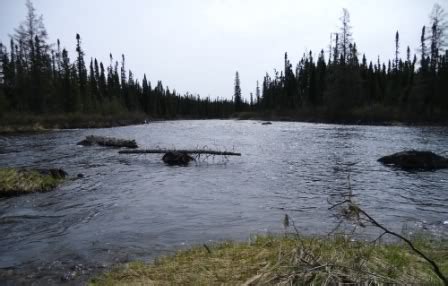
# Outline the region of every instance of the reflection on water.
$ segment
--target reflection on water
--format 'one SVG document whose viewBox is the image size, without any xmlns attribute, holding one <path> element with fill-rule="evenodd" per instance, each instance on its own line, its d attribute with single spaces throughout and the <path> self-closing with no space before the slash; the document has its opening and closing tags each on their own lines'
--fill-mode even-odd
<svg viewBox="0 0 448 286">
<path fill-rule="evenodd" d="M 226 239 L 246 239 L 250 234 L 282 231 L 281 219 L 287 212 L 300 230 L 307 233 L 326 233 L 334 227 L 335 221 L 328 209 L 328 201 L 346 191 L 350 174 L 352 188 L 362 206 L 378 220 L 399 230 L 405 225 L 416 225 L 434 232 L 447 231 L 448 209 L 448 171 L 413 173 L 390 169 L 380 164 L 375 160 L 383 155 L 407 149 L 426 149 L 441 153 L 448 151 L 448 128 L 433 128 L 346 126 L 279 122 L 265 127 L 255 121 L 209 121 L 170 121 L 137 126 L 104 129 L 61 131 L 41 134 L 0 137 L 0 166 L 61 167 L 74 177 L 80 173 L 85 174 L 82 179 L 69 180 L 54 192 L 0 200 L 0 277 L 7 277 L 11 268 L 14 272 L 38 273 L 29 276 L 43 280 L 42 284 L 60 282 L 59 277 L 76 270 L 78 274 L 130 259 L 149 259 L 177 248 L 196 243 Z M 116 150 L 97 147 L 80 147 L 75 144 L 88 134 L 133 138 L 143 147 L 207 148 L 234 150 L 243 153 L 242 157 L 233 157 L 226 161 L 216 157 L 188 167 L 170 167 L 163 164 L 159 155 L 119 155 Z"/>
</svg>

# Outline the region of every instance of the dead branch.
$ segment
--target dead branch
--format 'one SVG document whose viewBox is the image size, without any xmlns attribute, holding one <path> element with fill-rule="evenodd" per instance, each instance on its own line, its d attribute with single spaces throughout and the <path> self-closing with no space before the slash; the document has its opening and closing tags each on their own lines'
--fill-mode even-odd
<svg viewBox="0 0 448 286">
<path fill-rule="evenodd" d="M 358 209 L 359 213 L 363 214 L 373 225 L 379 228 L 384 231 L 384 234 L 389 234 L 405 242 L 411 249 L 425 260 L 432 266 L 433 270 L 438 277 L 443 281 L 444 285 L 448 286 L 448 280 L 441 271 L 438 265 L 421 251 L 415 247 L 413 243 L 410 240 L 403 236 L 397 233 L 390 230 L 378 222 L 372 217 L 367 213 L 359 207 L 355 206 Z"/>
<path fill-rule="evenodd" d="M 190 154 L 196 154 L 200 155 L 203 154 L 212 155 L 233 156 L 241 156 L 241 153 L 230 152 L 224 151 L 206 150 L 202 149 L 194 150 L 185 150 L 179 149 L 181 150 L 172 149 L 174 150 L 166 149 L 142 149 L 140 150 L 123 150 L 118 152 L 121 154 L 164 154 L 172 152 Z"/>
<path fill-rule="evenodd" d="M 407 244 L 411 250 L 425 260 L 432 268 L 434 272 L 443 283 L 446 286 L 448 286 L 448 280 L 446 276 L 441 272 L 440 268 L 437 263 L 426 255 L 420 250 L 416 248 L 414 244 L 410 240 L 403 236 L 387 228 L 387 227 L 380 223 L 365 211 L 361 208 L 352 200 L 353 196 L 350 181 L 350 177 L 348 177 L 349 183 L 349 192 L 345 195 L 346 197 L 342 202 L 336 203 L 331 206 L 328 210 L 331 210 L 337 207 L 345 206 L 342 210 L 342 217 L 347 219 L 352 220 L 364 227 L 364 225 L 362 222 L 363 218 L 360 216 L 363 216 L 367 222 L 383 231 L 383 233 L 376 239 L 373 241 L 375 242 L 382 238 L 383 236 L 387 234 L 399 239 Z"/>
</svg>

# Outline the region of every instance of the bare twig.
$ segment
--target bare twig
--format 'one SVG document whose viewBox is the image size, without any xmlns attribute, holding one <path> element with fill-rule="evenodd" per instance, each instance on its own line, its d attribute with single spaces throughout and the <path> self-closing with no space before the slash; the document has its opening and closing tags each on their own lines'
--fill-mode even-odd
<svg viewBox="0 0 448 286">
<path fill-rule="evenodd" d="M 174 152 L 190 154 L 208 154 L 213 155 L 234 156 L 241 156 L 241 153 L 229 152 L 224 151 L 204 150 L 199 149 L 195 150 L 186 150 L 178 149 L 180 150 L 172 149 L 173 150 L 167 149 L 141 149 L 139 150 L 123 150 L 118 152 L 121 154 L 154 154 Z"/>
<path fill-rule="evenodd" d="M 383 230 L 385 234 L 389 234 L 398 238 L 405 242 L 411 249 L 425 260 L 432 266 L 433 270 L 437 276 L 441 279 L 444 284 L 444 285 L 448 286 L 448 280 L 441 271 L 439 267 L 435 261 L 431 259 L 421 251 L 415 247 L 413 243 L 410 240 L 403 236 L 397 233 L 390 230 L 378 222 L 372 217 L 370 215 L 360 208 L 356 206 L 359 212 L 369 219 L 370 222 L 375 226 Z"/>
<path fill-rule="evenodd" d="M 390 235 L 395 237 L 406 243 L 410 249 L 422 258 L 428 263 L 429 263 L 437 277 L 442 281 L 445 286 L 448 286 L 448 281 L 447 277 L 443 274 L 438 265 L 435 261 L 430 258 L 415 246 L 411 241 L 402 235 L 391 230 L 379 222 L 353 202 L 352 198 L 353 196 L 349 176 L 349 189 L 348 198 L 343 200 L 343 201 L 335 204 L 328 209 L 330 210 L 343 205 L 347 205 L 342 211 L 342 216 L 348 219 L 354 220 L 363 226 L 362 219 L 361 215 L 372 225 L 382 230 L 383 232 L 380 236 L 373 241 L 374 242 L 378 241 L 385 235 Z"/>
</svg>

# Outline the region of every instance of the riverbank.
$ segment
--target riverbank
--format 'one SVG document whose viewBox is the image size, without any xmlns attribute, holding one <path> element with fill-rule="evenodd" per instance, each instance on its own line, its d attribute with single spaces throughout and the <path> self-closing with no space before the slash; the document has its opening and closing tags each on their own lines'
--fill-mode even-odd
<svg viewBox="0 0 448 286">
<path fill-rule="evenodd" d="M 113 115 L 89 114 L 74 113 L 68 114 L 60 114 L 56 115 L 52 114 L 41 115 L 19 114 L 6 114 L 1 117 L 0 128 L 0 134 L 28 133 L 49 131 L 59 129 L 94 128 L 107 128 L 139 124 L 150 121 L 173 120 L 210 119 L 228 119 L 245 120 L 280 121 L 334 124 L 353 125 L 390 126 L 448 126 L 448 120 L 444 116 L 439 114 L 433 115 L 418 114 L 390 109 L 379 106 L 372 107 L 339 113 L 332 113 L 324 108 L 318 108 L 310 110 L 275 111 L 264 111 L 260 112 L 254 111 L 233 113 L 230 117 L 214 118 L 185 118 L 183 117 L 157 118 L 149 116 L 143 113 L 125 113 Z"/>
<path fill-rule="evenodd" d="M 362 283 L 371 285 L 390 284 L 442 285 L 442 281 L 434 274 L 429 264 L 403 244 L 398 243 L 388 244 L 376 244 L 369 242 L 353 241 L 342 236 L 330 237 L 308 237 L 299 239 L 295 236 L 257 236 L 250 243 L 226 242 L 214 245 L 205 245 L 179 251 L 175 255 L 158 258 L 154 263 L 134 262 L 123 265 L 92 280 L 90 285 L 261 285 L 288 285 L 292 284 L 305 285 L 316 285 L 344 283 Z M 433 259 L 441 268 L 442 272 L 448 274 L 448 244 L 420 238 L 414 243 Z"/>
<path fill-rule="evenodd" d="M 380 106 L 371 106 L 352 110 L 337 112 L 332 112 L 324 108 L 320 108 L 297 110 L 276 110 L 257 112 L 245 112 L 235 113 L 232 117 L 236 119 L 243 120 L 281 121 L 331 124 L 354 125 L 387 126 L 448 126 L 448 120 L 444 114 L 417 114 L 414 112 L 397 110 Z"/>
<path fill-rule="evenodd" d="M 26 133 L 41 132 L 59 129 L 92 128 L 106 128 L 130 125 L 136 124 L 140 124 L 150 119 L 145 114 L 137 113 L 129 113 L 114 115 L 86 114 L 72 113 L 74 114 L 44 115 L 34 115 L 12 114 L 5 115 L 1 118 L 0 129 L 0 134 Z"/>
</svg>

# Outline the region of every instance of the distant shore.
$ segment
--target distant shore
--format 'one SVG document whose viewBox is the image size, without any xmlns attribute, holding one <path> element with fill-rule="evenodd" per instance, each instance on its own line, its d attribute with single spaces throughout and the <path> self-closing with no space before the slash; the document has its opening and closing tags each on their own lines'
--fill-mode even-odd
<svg viewBox="0 0 448 286">
<path fill-rule="evenodd" d="M 106 128 L 124 126 L 144 123 L 147 120 L 151 120 L 148 116 L 138 113 L 132 114 L 128 113 L 126 114 L 112 115 L 76 114 L 42 115 L 30 115 L 16 114 L 6 115 L 1 118 L 0 129 L 0 134 L 28 133 L 41 132 L 62 129 L 95 128 Z"/>
<path fill-rule="evenodd" d="M 107 128 L 140 124 L 152 121 L 175 120 L 195 120 L 222 119 L 272 121 L 299 122 L 330 124 L 355 125 L 390 126 L 448 126 L 448 120 L 437 118 L 433 119 L 427 118 L 423 118 L 407 117 L 402 115 L 388 116 L 374 116 L 370 114 L 358 115 L 360 114 L 329 115 L 321 112 L 311 113 L 263 112 L 242 112 L 235 113 L 228 117 L 216 118 L 155 118 L 142 113 L 129 113 L 114 115 L 80 114 L 55 114 L 38 115 L 18 114 L 4 115 L 0 121 L 0 134 L 30 133 L 64 129 L 93 128 Z"/>
<path fill-rule="evenodd" d="M 245 120 L 276 121 L 295 122 L 330 124 L 353 125 L 389 126 L 448 126 L 448 119 L 446 119 L 441 116 L 419 116 L 414 114 L 399 112 L 386 112 L 382 110 L 378 111 L 376 109 L 370 110 L 358 110 L 350 112 L 340 113 L 331 113 L 321 109 L 310 111 L 302 111 L 296 112 L 292 111 L 248 112 L 242 112 L 234 115 L 234 119 Z"/>
</svg>

